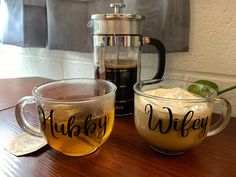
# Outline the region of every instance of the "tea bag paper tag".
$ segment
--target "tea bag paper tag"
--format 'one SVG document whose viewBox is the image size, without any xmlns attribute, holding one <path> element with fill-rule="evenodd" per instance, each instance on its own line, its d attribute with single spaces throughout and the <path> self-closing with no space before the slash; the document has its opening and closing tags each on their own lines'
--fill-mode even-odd
<svg viewBox="0 0 236 177">
<path fill-rule="evenodd" d="M 23 132 L 11 140 L 8 144 L 5 145 L 5 149 L 9 152 L 16 156 L 19 156 L 31 153 L 36 151 L 41 148 L 47 144 L 46 140 L 44 138 L 36 137 L 32 136 L 25 132 Z"/>
</svg>

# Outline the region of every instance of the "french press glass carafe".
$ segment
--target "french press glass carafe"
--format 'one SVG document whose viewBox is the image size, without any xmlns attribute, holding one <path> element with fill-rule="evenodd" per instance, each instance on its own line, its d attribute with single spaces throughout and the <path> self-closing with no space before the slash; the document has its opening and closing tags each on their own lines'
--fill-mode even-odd
<svg viewBox="0 0 236 177">
<path fill-rule="evenodd" d="M 115 106 L 116 116 L 125 116 L 133 113 L 134 105 L 134 95 L 133 86 L 137 80 L 140 80 L 141 70 L 141 46 L 146 44 L 155 46 L 159 55 L 159 59 L 157 71 L 154 78 L 162 78 L 165 66 L 165 48 L 161 41 L 147 37 L 143 37 L 141 34 L 142 28 L 142 22 L 145 18 L 140 15 L 120 13 L 120 9 L 124 7 L 124 4 L 119 3 L 110 4 L 110 7 L 114 8 L 114 13 L 108 14 L 95 14 L 91 16 L 93 29 L 94 60 L 95 70 L 95 78 L 108 80 L 116 84 L 117 88 L 116 97 L 116 102 Z"/>
</svg>

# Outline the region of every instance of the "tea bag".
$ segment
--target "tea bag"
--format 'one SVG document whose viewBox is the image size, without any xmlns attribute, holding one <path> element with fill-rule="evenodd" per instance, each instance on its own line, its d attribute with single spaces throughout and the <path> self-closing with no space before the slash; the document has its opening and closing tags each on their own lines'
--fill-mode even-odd
<svg viewBox="0 0 236 177">
<path fill-rule="evenodd" d="M 42 137 L 43 138 L 33 136 L 28 134 L 29 133 L 23 132 L 22 133 L 12 139 L 9 143 L 5 145 L 5 149 L 9 152 L 16 156 L 19 156 L 31 153 L 36 151 L 41 148 L 47 144 L 46 140 Z"/>
</svg>

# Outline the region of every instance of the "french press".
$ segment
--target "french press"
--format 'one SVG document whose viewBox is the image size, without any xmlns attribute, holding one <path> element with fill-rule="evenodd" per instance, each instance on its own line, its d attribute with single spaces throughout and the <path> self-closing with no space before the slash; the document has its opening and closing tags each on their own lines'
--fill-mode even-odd
<svg viewBox="0 0 236 177">
<path fill-rule="evenodd" d="M 144 16 L 139 15 L 122 13 L 120 12 L 121 8 L 125 7 L 124 4 L 119 3 L 110 4 L 110 7 L 114 8 L 114 13 L 104 14 L 95 14 L 91 16 L 92 21 L 93 35 L 94 56 L 95 74 L 95 78 L 108 80 L 114 83 L 117 87 L 115 107 L 116 116 L 125 116 L 133 113 L 134 105 L 134 95 L 133 86 L 137 80 L 140 80 L 141 72 L 141 46 L 146 45 L 152 45 L 156 47 L 159 55 L 159 59 L 157 71 L 154 77 L 160 79 L 164 75 L 165 61 L 165 48 L 161 41 L 148 37 L 144 37 L 141 35 L 142 27 L 142 21 L 144 20 Z"/>
</svg>

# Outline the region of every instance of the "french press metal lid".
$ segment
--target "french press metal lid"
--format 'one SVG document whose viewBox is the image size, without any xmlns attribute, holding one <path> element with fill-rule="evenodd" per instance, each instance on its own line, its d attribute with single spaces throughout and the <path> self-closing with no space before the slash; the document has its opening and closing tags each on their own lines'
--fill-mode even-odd
<svg viewBox="0 0 236 177">
<path fill-rule="evenodd" d="M 144 16 L 132 14 L 121 13 L 121 8 L 125 8 L 125 5 L 120 3 L 113 3 L 115 4 L 110 4 L 110 7 L 114 8 L 114 13 L 104 14 L 95 14 L 90 17 L 93 21 L 93 26 L 94 24 L 93 30 L 93 35 L 100 34 L 106 35 L 111 34 L 116 34 L 123 35 L 134 34 L 132 35 L 138 34 L 136 35 L 141 34 L 141 25 L 140 23 L 145 19 Z"/>
</svg>

